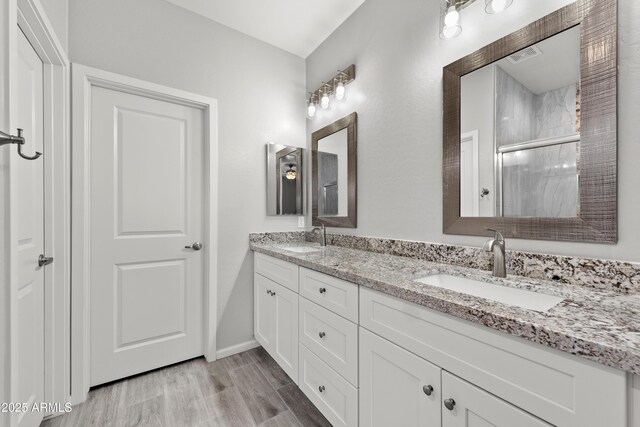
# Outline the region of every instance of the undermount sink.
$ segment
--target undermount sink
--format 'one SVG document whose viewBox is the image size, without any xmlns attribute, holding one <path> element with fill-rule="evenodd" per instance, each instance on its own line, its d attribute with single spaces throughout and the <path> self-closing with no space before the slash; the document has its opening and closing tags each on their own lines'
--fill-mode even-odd
<svg viewBox="0 0 640 427">
<path fill-rule="evenodd" d="M 564 300 L 563 298 L 536 292 L 508 287 L 484 282 L 476 280 L 444 274 L 436 274 L 417 279 L 416 281 L 430 285 L 506 304 L 540 312 L 546 312 Z"/>
<path fill-rule="evenodd" d="M 320 247 L 302 246 L 294 246 L 292 247 L 284 247 L 283 249 L 290 252 L 299 253 L 305 253 L 318 252 L 323 250 L 324 249 Z"/>
</svg>

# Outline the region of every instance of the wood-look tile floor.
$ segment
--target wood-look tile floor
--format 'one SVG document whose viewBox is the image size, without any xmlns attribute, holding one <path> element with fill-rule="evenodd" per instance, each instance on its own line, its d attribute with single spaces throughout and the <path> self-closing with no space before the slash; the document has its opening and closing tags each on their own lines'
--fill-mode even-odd
<svg viewBox="0 0 640 427">
<path fill-rule="evenodd" d="M 330 426 L 330 424 L 262 347 L 208 363 L 203 357 L 93 388 L 89 393 L 87 401 L 73 408 L 72 412 L 43 422 L 40 427 L 97 426 L 151 426 L 155 427 L 224 426 L 253 426 L 274 427 L 297 426 Z"/>
</svg>

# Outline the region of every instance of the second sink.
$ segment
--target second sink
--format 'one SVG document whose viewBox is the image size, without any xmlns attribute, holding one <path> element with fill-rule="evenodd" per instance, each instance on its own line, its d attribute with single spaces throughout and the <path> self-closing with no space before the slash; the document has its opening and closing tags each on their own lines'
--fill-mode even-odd
<svg viewBox="0 0 640 427">
<path fill-rule="evenodd" d="M 417 279 L 416 281 L 430 285 L 506 304 L 540 312 L 546 312 L 564 300 L 563 298 L 536 292 L 483 282 L 476 280 L 444 274 L 436 274 Z"/>
</svg>

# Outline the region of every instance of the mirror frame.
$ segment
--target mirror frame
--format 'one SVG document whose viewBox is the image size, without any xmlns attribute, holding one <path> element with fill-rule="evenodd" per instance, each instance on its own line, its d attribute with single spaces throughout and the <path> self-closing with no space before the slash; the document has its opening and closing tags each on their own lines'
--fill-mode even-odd
<svg viewBox="0 0 640 427">
<path fill-rule="evenodd" d="M 323 224 L 328 227 L 357 228 L 357 113 L 354 112 L 349 115 L 323 128 L 313 132 L 312 137 L 312 225 L 317 226 Z M 318 183 L 318 142 L 324 138 L 342 130 L 347 128 L 347 175 L 348 211 L 347 216 L 342 216 L 318 217 L 318 211 L 317 187 Z"/>
<path fill-rule="evenodd" d="M 480 49 L 444 67 L 443 76 L 443 233 L 461 235 L 490 235 L 486 228 L 498 229 L 507 237 L 528 239 L 609 243 L 617 243 L 617 0 L 578 0 Z M 460 217 L 460 191 L 461 77 L 552 36 L 580 24 L 581 64 L 581 131 L 579 163 L 579 186 L 580 204 L 578 216 L 573 218 L 514 217 Z"/>
</svg>

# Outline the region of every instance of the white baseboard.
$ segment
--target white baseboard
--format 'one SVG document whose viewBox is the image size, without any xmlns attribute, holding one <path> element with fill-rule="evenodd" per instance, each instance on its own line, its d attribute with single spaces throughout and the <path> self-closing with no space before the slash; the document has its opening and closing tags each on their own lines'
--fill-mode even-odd
<svg viewBox="0 0 640 427">
<path fill-rule="evenodd" d="M 226 357 L 252 349 L 261 345 L 254 339 L 246 342 L 242 343 L 222 349 L 217 351 L 216 354 L 217 359 L 220 359 Z"/>
</svg>

